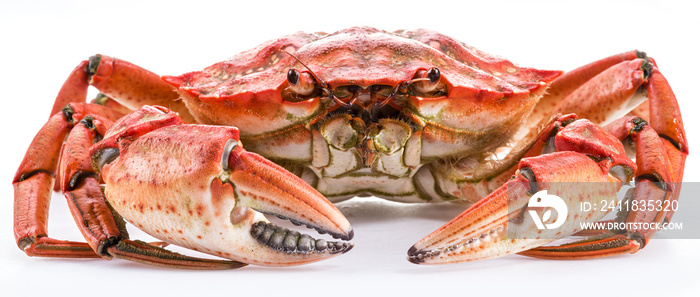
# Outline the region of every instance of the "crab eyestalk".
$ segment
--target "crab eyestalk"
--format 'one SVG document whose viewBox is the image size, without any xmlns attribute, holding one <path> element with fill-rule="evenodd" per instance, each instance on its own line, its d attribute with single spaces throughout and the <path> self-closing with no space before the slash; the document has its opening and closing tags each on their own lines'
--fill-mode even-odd
<svg viewBox="0 0 700 297">
<path fill-rule="evenodd" d="M 316 87 L 316 83 L 312 76 L 305 72 L 300 72 L 296 69 L 293 68 L 288 70 L 287 77 L 287 81 L 289 85 L 289 89 L 295 93 L 302 96 L 309 96 L 315 91 Z"/>
<path fill-rule="evenodd" d="M 414 79 L 409 82 L 415 93 L 419 96 L 429 96 L 433 94 L 440 93 L 445 93 L 445 84 L 441 80 L 441 73 L 437 67 L 434 67 L 427 70 L 421 70 L 417 72 Z"/>
</svg>

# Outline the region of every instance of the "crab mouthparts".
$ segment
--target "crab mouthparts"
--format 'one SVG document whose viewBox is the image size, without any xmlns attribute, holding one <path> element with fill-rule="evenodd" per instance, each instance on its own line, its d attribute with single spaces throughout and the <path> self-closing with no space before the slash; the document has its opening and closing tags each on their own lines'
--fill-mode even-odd
<svg viewBox="0 0 700 297">
<path fill-rule="evenodd" d="M 352 115 L 353 117 L 361 119 L 366 124 L 374 123 L 382 119 L 390 118 L 391 119 L 401 119 L 406 122 L 410 122 L 410 119 L 403 114 L 401 110 L 399 110 L 388 104 L 382 105 L 374 103 L 366 107 L 362 105 L 356 104 L 346 107 L 345 106 L 338 108 L 338 113 L 346 113 Z"/>
</svg>

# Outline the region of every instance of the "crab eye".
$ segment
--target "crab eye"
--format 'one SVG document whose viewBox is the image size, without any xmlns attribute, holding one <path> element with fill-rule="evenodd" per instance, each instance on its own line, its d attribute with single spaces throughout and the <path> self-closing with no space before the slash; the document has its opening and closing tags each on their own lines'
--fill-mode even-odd
<svg viewBox="0 0 700 297">
<path fill-rule="evenodd" d="M 287 88 L 287 96 L 285 96 L 285 100 L 296 102 L 305 100 L 312 95 L 317 88 L 316 82 L 310 74 L 305 72 L 301 72 L 296 69 L 292 68 L 287 73 L 287 81 L 289 85 Z"/>
<path fill-rule="evenodd" d="M 291 70 L 290 68 L 287 74 L 287 79 L 290 85 L 297 85 L 299 81 L 299 78 L 300 74 L 298 70 L 292 68 Z"/>
<path fill-rule="evenodd" d="M 447 94 L 447 86 L 441 79 L 441 75 L 440 71 L 436 66 L 427 70 L 422 70 L 418 71 L 409 87 L 412 95 L 420 97 L 433 98 L 443 96 Z"/>
<path fill-rule="evenodd" d="M 428 71 L 427 76 L 431 84 L 434 84 L 438 82 L 440 78 L 440 72 L 438 68 L 437 67 L 433 67 Z"/>
</svg>

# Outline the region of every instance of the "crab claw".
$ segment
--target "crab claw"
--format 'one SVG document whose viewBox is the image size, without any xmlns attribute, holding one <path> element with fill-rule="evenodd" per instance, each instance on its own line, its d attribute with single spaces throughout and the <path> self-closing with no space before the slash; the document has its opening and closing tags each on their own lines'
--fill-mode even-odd
<svg viewBox="0 0 700 297">
<path fill-rule="evenodd" d="M 244 150 L 239 145 L 230 151 L 228 159 L 229 172 L 228 181 L 233 187 L 238 203 L 230 212 L 231 225 L 241 225 L 245 230 L 245 242 L 254 239 L 257 243 L 247 242 L 247 248 L 258 247 L 258 251 L 250 255 L 258 260 L 264 257 L 273 264 L 299 264 L 325 258 L 330 255 L 344 253 L 353 248 L 351 243 L 326 241 L 322 239 L 315 239 L 310 236 L 271 223 L 260 214 L 269 214 L 290 221 L 295 225 L 304 225 L 323 234 L 327 233 L 334 238 L 349 240 L 353 238 L 353 231 L 347 219 L 324 197 L 309 185 L 276 164 L 258 155 Z M 269 263 L 256 263 L 264 266 Z"/>
<path fill-rule="evenodd" d="M 102 141 L 93 155 L 105 181 L 105 196 L 115 210 L 128 221 L 153 236 L 166 242 L 244 263 L 271 266 L 298 265 L 323 259 L 349 251 L 352 247 L 352 243 L 327 241 L 271 224 L 263 214 L 271 214 L 290 221 L 296 225 L 303 225 L 347 241 L 354 236 L 348 220 L 321 194 L 290 172 L 256 154 L 244 150 L 239 141 L 238 129 L 231 127 L 196 125 L 171 125 L 143 133 L 138 131 L 142 125 L 130 123 L 129 128 L 117 133 L 107 133 L 114 141 Z M 162 121 L 170 113 L 140 116 L 145 121 Z M 113 127 L 122 127 L 119 122 Z"/>
<path fill-rule="evenodd" d="M 601 205 L 612 205 L 622 184 L 630 180 L 635 164 L 626 157 L 621 143 L 613 141 L 612 136 L 601 134 L 600 129 L 585 121 L 578 121 L 565 127 L 555 138 L 557 152 L 521 160 L 515 177 L 448 223 L 416 243 L 408 252 L 408 260 L 417 264 L 436 264 L 461 262 L 492 258 L 520 252 L 544 245 L 582 230 L 586 223 L 597 222 L 611 210 Z M 588 153 L 564 150 L 575 147 Z M 594 207 L 581 207 L 584 201 Z M 600 142 L 591 146 L 592 138 Z M 553 216 L 552 207 L 558 215 Z"/>
<path fill-rule="evenodd" d="M 604 211 L 583 211 L 579 204 L 582 196 L 593 205 L 602 205 L 604 200 L 611 201 L 615 198 L 622 183 L 613 176 L 602 173 L 599 166 L 587 156 L 572 152 L 556 152 L 548 155 L 526 159 L 521 162 L 518 176 L 507 183 L 451 221 L 418 242 L 408 252 L 408 260 L 417 264 L 436 264 L 461 262 L 493 258 L 520 252 L 544 245 L 577 232 L 583 222 L 597 221 L 608 213 Z M 545 165 L 550 172 L 576 178 L 586 178 L 588 184 L 560 178 L 554 181 L 546 174 L 540 174 L 537 168 L 556 158 L 557 163 Z M 545 204 L 557 210 L 557 217 L 553 216 L 549 207 L 545 208 Z M 577 168 L 578 172 L 572 173 L 569 168 Z"/>
</svg>

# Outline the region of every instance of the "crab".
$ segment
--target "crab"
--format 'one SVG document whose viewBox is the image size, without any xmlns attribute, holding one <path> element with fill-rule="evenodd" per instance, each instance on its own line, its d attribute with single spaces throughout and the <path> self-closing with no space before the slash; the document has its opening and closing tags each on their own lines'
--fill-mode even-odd
<svg viewBox="0 0 700 297">
<path fill-rule="evenodd" d="M 333 33 L 298 33 L 275 39 L 199 71 L 163 77 L 122 60 L 98 54 L 80 63 L 70 75 L 55 100 L 51 118 L 34 139 L 13 181 L 15 189 L 15 236 L 19 247 L 30 256 L 122 258 L 149 264 L 188 268 L 235 268 L 248 263 L 277 266 L 303 264 L 349 251 L 352 243 L 321 240 L 269 222 L 264 215 L 273 215 L 347 241 L 354 235 L 350 224 L 331 203 L 359 196 L 374 196 L 401 202 L 454 202 L 472 204 L 465 212 L 416 243 L 408 252 L 408 261 L 419 264 L 450 263 L 486 259 L 515 253 L 549 259 L 581 259 L 637 252 L 647 244 L 656 230 L 642 228 L 583 230 L 580 223 L 601 221 L 607 210 L 584 212 L 574 205 L 583 201 L 594 203 L 616 198 L 617 191 L 634 179 L 634 189 L 627 192 L 626 201 L 677 201 L 688 149 L 679 109 L 672 90 L 652 59 L 635 50 L 603 59 L 567 73 L 521 67 L 436 32 L 425 30 L 387 32 L 369 27 L 355 27 Z M 87 243 L 52 239 L 46 231 L 48 205 L 55 176 Z M 537 224 L 552 222 L 548 208 L 529 201 L 543 193 L 560 197 L 569 210 L 567 219 L 553 234 L 543 235 Z M 667 222 L 674 210 L 621 211 L 616 222 Z M 165 250 L 171 243 L 231 260 L 198 259 Z M 163 242 L 149 243 L 129 239 L 124 227 L 124 219 Z M 547 244 L 570 235 L 587 236 L 586 240 L 551 246 Z M 88 86 L 96 87 L 102 94 L 90 103 L 84 103 Z M 530 204 L 533 220 L 524 214 Z M 544 222 L 535 221 L 538 213 Z"/>
</svg>

